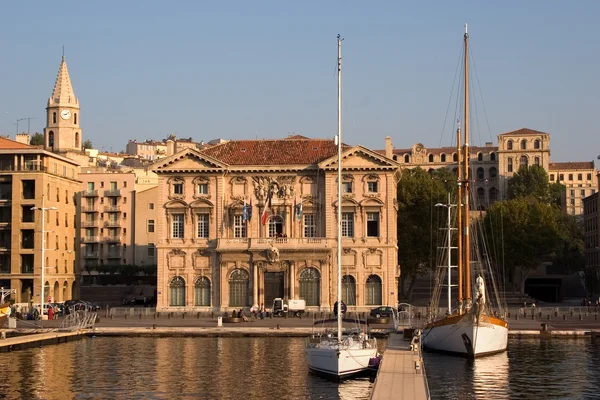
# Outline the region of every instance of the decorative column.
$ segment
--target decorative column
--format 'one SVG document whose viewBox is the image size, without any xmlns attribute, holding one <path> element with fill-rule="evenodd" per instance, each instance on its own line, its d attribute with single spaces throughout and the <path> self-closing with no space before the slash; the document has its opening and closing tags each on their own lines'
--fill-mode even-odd
<svg viewBox="0 0 600 400">
<path fill-rule="evenodd" d="M 259 306 L 258 301 L 258 267 L 257 262 L 253 262 L 252 265 L 253 276 L 252 280 L 253 288 L 253 307 L 256 308 Z"/>
<path fill-rule="evenodd" d="M 225 286 L 227 282 L 226 278 L 227 264 L 221 261 L 219 274 L 220 278 L 220 305 L 221 311 L 224 311 L 225 307 L 228 307 L 229 305 L 225 298 L 225 291 L 226 293 L 224 286 Z"/>
</svg>

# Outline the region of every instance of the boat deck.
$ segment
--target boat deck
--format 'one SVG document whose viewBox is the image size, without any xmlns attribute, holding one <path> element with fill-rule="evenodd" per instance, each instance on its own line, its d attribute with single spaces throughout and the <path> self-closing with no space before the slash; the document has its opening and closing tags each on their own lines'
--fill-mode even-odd
<svg viewBox="0 0 600 400">
<path fill-rule="evenodd" d="M 389 335 L 386 348 L 378 372 L 373 391 L 371 395 L 371 400 L 403 399 L 418 400 L 430 398 L 429 391 L 425 374 L 420 348 L 413 352 L 410 347 L 410 341 L 403 340 L 403 335 L 397 333 L 393 333 Z"/>
</svg>

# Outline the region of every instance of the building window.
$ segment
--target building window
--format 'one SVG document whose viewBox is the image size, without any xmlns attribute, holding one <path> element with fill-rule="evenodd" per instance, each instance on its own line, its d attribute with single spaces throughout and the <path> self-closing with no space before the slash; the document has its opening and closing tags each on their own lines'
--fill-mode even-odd
<svg viewBox="0 0 600 400">
<path fill-rule="evenodd" d="M 75 134 L 75 141 L 74 146 L 75 148 L 79 148 L 80 147 L 79 134 L 77 131 Z"/>
<path fill-rule="evenodd" d="M 354 213 L 342 213 L 342 237 L 354 237 Z"/>
<path fill-rule="evenodd" d="M 492 161 L 496 161 L 496 157 L 495 153 L 490 153 L 490 160 Z"/>
<path fill-rule="evenodd" d="M 540 166 L 540 157 L 536 156 L 534 159 L 534 163 L 536 166 Z"/>
<path fill-rule="evenodd" d="M 587 174 L 587 179 L 588 181 L 592 179 L 592 174 L 590 173 Z"/>
<path fill-rule="evenodd" d="M 571 197 L 575 197 L 575 190 L 570 190 L 570 195 Z"/>
<path fill-rule="evenodd" d="M 454 162 L 458 162 L 458 155 L 459 154 L 455 153 L 453 155 L 453 160 Z"/>
<path fill-rule="evenodd" d="M 181 307 L 185 306 L 185 293 L 186 289 L 185 285 L 185 281 L 181 276 L 176 276 L 171 280 L 170 287 L 170 298 L 169 305 L 176 307 Z"/>
<path fill-rule="evenodd" d="M 350 275 L 344 275 L 342 278 L 342 300 L 346 305 L 351 306 L 356 306 L 356 285 L 354 277 Z"/>
<path fill-rule="evenodd" d="M 478 159 L 478 161 L 483 161 L 483 155 L 482 153 L 478 153 L 477 157 Z"/>
<path fill-rule="evenodd" d="M 477 180 L 482 181 L 484 180 L 484 169 L 481 167 L 480 166 L 477 170 Z"/>
<path fill-rule="evenodd" d="M 434 162 L 434 158 L 433 154 L 430 154 L 428 158 L 429 158 L 429 162 L 432 163 Z"/>
<path fill-rule="evenodd" d="M 507 148 L 508 150 L 512 150 L 513 148 L 513 142 L 512 140 L 508 140 L 507 144 Z"/>
<path fill-rule="evenodd" d="M 509 172 L 513 172 L 513 161 L 511 157 L 510 156 L 507 160 L 507 171 Z"/>
<path fill-rule="evenodd" d="M 441 160 L 441 162 L 446 162 L 446 156 L 445 154 L 441 154 L 440 158 Z"/>
<path fill-rule="evenodd" d="M 573 181 L 573 174 L 569 174 L 568 177 L 569 181 Z"/>
<path fill-rule="evenodd" d="M 299 295 L 300 299 L 304 299 L 306 302 L 306 306 L 320 306 L 320 275 L 319 271 L 315 268 L 311 267 L 312 268 L 307 268 L 302 271 L 299 278 Z"/>
<path fill-rule="evenodd" d="M 55 112 L 53 112 L 53 115 L 52 122 L 55 123 L 57 122 L 57 113 Z"/>
<path fill-rule="evenodd" d="M 481 187 L 477 189 L 478 200 L 480 204 L 484 202 L 485 200 L 485 192 L 484 188 L 481 188 Z"/>
<path fill-rule="evenodd" d="M 316 232 L 315 215 L 313 214 L 304 214 L 304 237 L 316 237 Z"/>
<path fill-rule="evenodd" d="M 564 174 L 559 174 L 559 181 L 564 181 Z"/>
<path fill-rule="evenodd" d="M 152 210 L 154 209 L 154 203 L 149 203 L 148 206 L 149 209 Z"/>
<path fill-rule="evenodd" d="M 581 193 L 581 197 L 584 198 L 585 196 L 585 190 L 583 189 L 579 192 Z"/>
<path fill-rule="evenodd" d="M 489 177 L 490 179 L 494 179 L 497 178 L 497 169 L 495 167 L 491 167 L 489 170 Z"/>
<path fill-rule="evenodd" d="M 183 195 L 183 183 L 175 183 L 173 186 L 173 193 L 177 195 Z"/>
<path fill-rule="evenodd" d="M 35 180 L 22 180 L 22 198 L 25 199 L 34 199 L 35 197 Z"/>
<path fill-rule="evenodd" d="M 23 205 L 22 208 L 22 222 L 27 223 L 35 222 L 34 221 L 35 212 L 36 211 L 32 210 L 33 205 Z"/>
<path fill-rule="evenodd" d="M 409 163 L 410 162 L 410 158 L 409 155 L 405 155 L 404 157 L 404 161 L 405 163 Z"/>
<path fill-rule="evenodd" d="M 580 174 L 582 173 L 578 174 L 578 180 L 581 181 L 582 179 L 582 174 Z"/>
<path fill-rule="evenodd" d="M 151 219 L 149 220 L 147 220 L 147 232 L 150 233 L 154 233 L 155 231 L 155 220 Z"/>
<path fill-rule="evenodd" d="M 528 166 L 528 160 L 527 156 L 523 155 L 520 158 L 520 164 L 521 166 L 525 165 L 523 166 Z"/>
<path fill-rule="evenodd" d="M 525 139 L 524 139 L 522 140 L 521 141 L 521 149 L 524 150 L 527 148 L 527 143 Z"/>
<path fill-rule="evenodd" d="M 197 185 L 197 194 L 202 195 L 208 195 L 208 183 L 201 183 Z"/>
<path fill-rule="evenodd" d="M 203 276 L 196 279 L 195 283 L 194 298 L 194 304 L 197 306 L 210 306 L 210 293 L 211 285 L 209 279 Z"/>
<path fill-rule="evenodd" d="M 534 149 L 540 149 L 540 140 L 538 139 L 537 138 L 534 142 Z"/>
<path fill-rule="evenodd" d="M 247 237 L 246 232 L 246 225 L 244 221 L 243 220 L 242 215 L 235 215 L 234 218 L 234 237 L 239 238 L 243 238 Z"/>
<path fill-rule="evenodd" d="M 379 237 L 379 224 L 379 213 L 377 212 L 367 212 L 367 231 L 366 233 L 367 237 Z"/>
<path fill-rule="evenodd" d="M 49 147 L 53 148 L 54 146 L 54 133 L 53 131 L 49 131 L 48 139 L 48 143 Z"/>
<path fill-rule="evenodd" d="M 76 126 L 77 122 L 77 113 L 74 113 L 74 123 Z"/>
<path fill-rule="evenodd" d="M 155 256 L 155 250 L 156 252 L 155 244 L 153 243 L 148 243 L 147 250 L 147 257 L 150 258 L 154 258 Z"/>
<path fill-rule="evenodd" d="M 555 175 L 554 174 L 550 174 L 550 181 L 554 181 L 555 179 Z"/>
<path fill-rule="evenodd" d="M 353 191 L 353 182 L 349 181 L 344 181 L 346 182 L 342 182 L 342 193 L 352 193 Z"/>
<path fill-rule="evenodd" d="M 370 275 L 367 279 L 365 287 L 365 305 L 382 305 L 382 283 L 380 277 L 376 275 Z"/>
<path fill-rule="evenodd" d="M 30 274 L 34 272 L 34 255 L 32 254 L 21 254 L 21 273 L 28 274 Z"/>
<path fill-rule="evenodd" d="M 371 182 L 367 182 L 367 192 L 372 193 L 377 193 L 378 191 L 378 182 L 376 181 L 369 181 Z"/>
<path fill-rule="evenodd" d="M 282 237 L 283 235 L 283 219 L 279 216 L 274 216 L 269 220 L 268 229 L 268 236 L 271 237 Z"/>
<path fill-rule="evenodd" d="M 237 268 L 232 271 L 229 280 L 229 287 L 230 291 L 229 298 L 229 306 L 234 306 L 243 307 L 248 306 L 249 298 L 248 299 L 249 277 L 248 272 L 242 269 Z"/>
<path fill-rule="evenodd" d="M 21 230 L 21 248 L 24 249 L 34 249 L 34 230 L 32 229 L 23 229 L 25 230 Z"/>
<path fill-rule="evenodd" d="M 197 237 L 200 238 L 208 238 L 209 236 L 209 214 L 197 214 Z"/>
<path fill-rule="evenodd" d="M 172 238 L 183 238 L 184 236 L 184 217 L 185 217 L 183 213 L 176 213 L 178 214 L 173 214 L 171 215 L 172 221 Z"/>
</svg>

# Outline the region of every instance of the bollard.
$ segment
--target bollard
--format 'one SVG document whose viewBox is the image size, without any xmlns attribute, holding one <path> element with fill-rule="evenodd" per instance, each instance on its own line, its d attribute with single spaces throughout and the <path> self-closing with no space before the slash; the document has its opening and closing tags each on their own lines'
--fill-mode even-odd
<svg viewBox="0 0 600 400">
<path fill-rule="evenodd" d="M 277 324 L 276 329 L 280 329 L 280 324 Z"/>
<path fill-rule="evenodd" d="M 168 319 L 171 319 L 171 313 L 168 314 Z"/>
<path fill-rule="evenodd" d="M 582 314 L 579 314 L 579 319 L 581 322 L 582 318 Z"/>
<path fill-rule="evenodd" d="M 154 313 L 153 318 L 154 319 L 158 318 L 157 317 L 156 313 Z"/>
<path fill-rule="evenodd" d="M 152 327 L 154 329 L 156 329 L 157 325 L 155 324 L 153 324 Z"/>
<path fill-rule="evenodd" d="M 547 320 L 550 320 L 550 314 L 547 315 Z"/>
<path fill-rule="evenodd" d="M 557 316 L 558 318 L 558 313 L 556 310 L 554 314 L 556 318 Z"/>
<path fill-rule="evenodd" d="M 563 320 L 566 320 L 567 315 L 565 314 L 563 314 Z"/>
<path fill-rule="evenodd" d="M 214 319 L 214 312 L 211 312 L 211 319 Z"/>
<path fill-rule="evenodd" d="M 139 314 L 139 319 L 142 319 L 142 314 Z"/>
<path fill-rule="evenodd" d="M 125 319 L 127 319 L 127 314 L 125 314 Z"/>
<path fill-rule="evenodd" d="M 543 323 L 541 324 L 542 328 L 543 333 L 544 332 L 548 331 L 548 327 L 547 323 Z"/>
<path fill-rule="evenodd" d="M 511 314 L 509 311 L 508 316 L 509 320 L 511 318 Z"/>
<path fill-rule="evenodd" d="M 200 317 L 200 312 L 198 312 L 197 315 L 197 319 L 201 318 Z"/>
<path fill-rule="evenodd" d="M 182 313 L 182 319 L 185 319 L 186 313 L 184 313 L 186 312 Z"/>
</svg>

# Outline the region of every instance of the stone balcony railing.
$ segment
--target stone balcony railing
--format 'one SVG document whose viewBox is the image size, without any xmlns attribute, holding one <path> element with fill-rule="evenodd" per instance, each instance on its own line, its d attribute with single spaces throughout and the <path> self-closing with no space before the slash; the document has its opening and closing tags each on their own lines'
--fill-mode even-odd
<svg viewBox="0 0 600 400">
<path fill-rule="evenodd" d="M 273 246 L 282 251 L 289 250 L 313 250 L 328 249 L 332 246 L 327 238 L 319 238 L 315 237 L 303 238 L 284 238 L 278 237 L 276 238 L 224 238 L 218 239 L 217 248 L 219 250 L 239 251 L 246 250 L 262 250 Z"/>
</svg>

